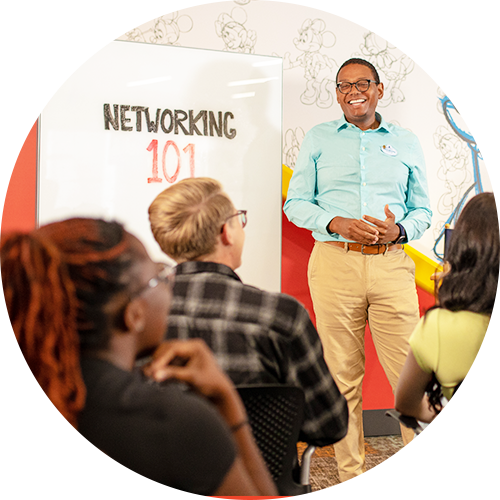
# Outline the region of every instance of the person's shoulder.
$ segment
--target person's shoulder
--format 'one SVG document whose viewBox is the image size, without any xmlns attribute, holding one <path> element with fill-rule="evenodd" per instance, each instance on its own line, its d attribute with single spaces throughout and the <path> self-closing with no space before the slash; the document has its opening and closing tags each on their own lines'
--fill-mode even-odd
<svg viewBox="0 0 500 500">
<path fill-rule="evenodd" d="M 255 304 L 258 303 L 262 311 L 273 311 L 272 323 L 275 329 L 282 332 L 286 332 L 287 335 L 291 335 L 299 331 L 301 335 L 311 321 L 308 311 L 304 305 L 295 298 L 285 293 L 268 291 L 249 285 L 244 285 L 245 289 L 244 301 Z"/>
<path fill-rule="evenodd" d="M 440 307 L 436 307 L 426 312 L 426 313 L 421 319 L 422 325 L 429 327 L 430 324 L 435 330 L 440 324 L 447 323 L 453 321 L 457 313 Z"/>
<path fill-rule="evenodd" d="M 324 122 L 319 123 L 314 126 L 308 131 L 306 135 L 313 135 L 320 132 L 336 130 L 337 129 L 339 125 L 341 120 L 339 119 L 337 120 L 336 120 Z"/>
<path fill-rule="evenodd" d="M 438 324 L 452 324 L 459 328 L 467 330 L 471 327 L 483 325 L 485 328 L 489 323 L 491 317 L 487 315 L 465 310 L 459 311 L 452 311 L 442 308 L 436 308 L 428 313 L 433 316 Z"/>
<path fill-rule="evenodd" d="M 448 338 L 457 340 L 457 339 L 471 336 L 471 332 L 475 332 L 473 336 L 484 336 L 489 324 L 490 318 L 488 315 L 473 312 L 464 310 L 460 311 L 453 311 L 443 308 L 436 308 L 431 310 L 425 315 L 420 331 L 420 337 L 428 339 L 430 336 L 443 339 Z"/>
<path fill-rule="evenodd" d="M 410 130 L 396 123 L 389 122 L 385 122 L 385 126 L 389 132 L 405 141 L 418 141 L 418 138 L 416 134 Z"/>
</svg>

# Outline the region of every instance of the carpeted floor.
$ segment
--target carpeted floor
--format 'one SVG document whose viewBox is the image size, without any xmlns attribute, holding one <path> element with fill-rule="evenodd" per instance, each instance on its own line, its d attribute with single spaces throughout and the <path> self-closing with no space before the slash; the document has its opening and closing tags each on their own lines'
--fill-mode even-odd
<svg viewBox="0 0 500 500">
<path fill-rule="evenodd" d="M 312 458 L 311 462 L 310 479 L 312 491 L 316 491 L 338 484 L 339 480 L 336 461 L 333 446 L 327 446 L 322 448 L 318 448 Z M 404 446 L 400 435 L 389 436 L 371 437 L 365 439 L 366 466 L 368 470 L 374 467 L 393 455 Z M 298 443 L 299 456 L 301 456 L 305 448 L 305 444 Z"/>
</svg>

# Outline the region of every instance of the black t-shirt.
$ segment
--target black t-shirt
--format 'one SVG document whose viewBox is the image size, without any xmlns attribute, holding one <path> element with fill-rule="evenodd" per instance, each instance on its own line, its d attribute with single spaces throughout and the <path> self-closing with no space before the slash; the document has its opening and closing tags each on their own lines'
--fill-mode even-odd
<svg viewBox="0 0 500 500">
<path fill-rule="evenodd" d="M 236 450 L 229 430 L 219 414 L 210 403 L 189 391 L 181 384 L 173 382 L 160 385 L 148 382 L 140 373 L 127 372 L 105 361 L 85 356 L 81 362 L 84 381 L 87 388 L 87 396 L 85 408 L 79 416 L 78 426 L 82 435 L 108 456 L 137 473 L 163 484 L 180 490 L 203 495 L 213 495 L 235 460 Z"/>
</svg>

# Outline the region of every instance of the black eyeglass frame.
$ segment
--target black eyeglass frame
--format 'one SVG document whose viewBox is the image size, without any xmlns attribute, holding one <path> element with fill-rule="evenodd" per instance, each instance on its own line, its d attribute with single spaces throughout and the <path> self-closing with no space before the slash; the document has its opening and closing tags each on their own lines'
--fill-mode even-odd
<svg viewBox="0 0 500 500">
<path fill-rule="evenodd" d="M 371 83 L 374 83 L 378 85 L 381 83 L 374 80 L 368 79 L 361 79 L 356 82 L 340 82 L 336 84 L 336 87 L 339 92 L 345 95 L 349 94 L 351 91 L 353 86 L 355 86 L 358 91 L 363 93 L 368 91 Z M 365 90 L 361 90 L 358 86 L 361 82 L 368 82 L 368 86 Z M 349 85 L 349 90 L 344 92 L 340 89 L 340 85 Z"/>
</svg>

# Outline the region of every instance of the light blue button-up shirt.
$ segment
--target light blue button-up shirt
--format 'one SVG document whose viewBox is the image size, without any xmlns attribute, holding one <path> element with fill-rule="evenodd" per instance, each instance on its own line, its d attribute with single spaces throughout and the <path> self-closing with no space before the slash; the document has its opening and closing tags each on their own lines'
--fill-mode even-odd
<svg viewBox="0 0 500 500">
<path fill-rule="evenodd" d="M 287 195 L 284 211 L 289 220 L 298 226 L 311 230 L 314 238 L 319 241 L 348 241 L 339 235 L 327 233 L 327 225 L 336 216 L 359 219 L 366 214 L 382 220 L 386 219 L 384 208 L 387 203 L 396 220 L 404 226 L 409 241 L 420 238 L 426 229 L 430 227 L 432 213 L 430 208 L 423 152 L 418 139 L 412 132 L 387 122 L 377 114 L 380 125 L 377 129 L 364 131 L 346 121 L 344 115 L 341 119 L 316 125 L 305 136 L 294 168 Z"/>
</svg>

